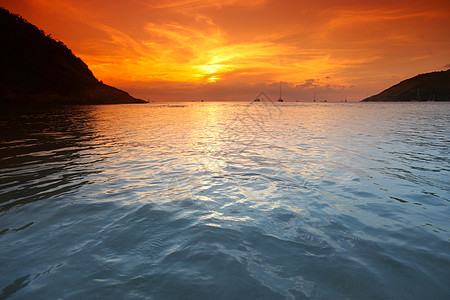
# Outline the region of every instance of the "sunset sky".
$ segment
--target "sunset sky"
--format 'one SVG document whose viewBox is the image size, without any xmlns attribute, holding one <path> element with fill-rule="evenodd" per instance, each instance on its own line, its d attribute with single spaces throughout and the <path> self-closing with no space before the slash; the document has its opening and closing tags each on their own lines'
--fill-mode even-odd
<svg viewBox="0 0 450 300">
<path fill-rule="evenodd" d="M 104 0 L 0 0 L 0 6 L 18 14 L 64 43 L 87 64 L 97 78 L 108 84 L 124 89 L 134 96 L 155 101 L 190 100 L 250 100 L 263 90 L 276 100 L 278 96 L 279 81 L 283 81 L 283 97 L 289 101 L 311 101 L 315 90 L 318 100 L 340 101 L 346 97 L 353 102 L 379 92 L 393 84 L 420 73 L 450 69 L 450 0 L 404 1 L 317 0 L 313 1 L 277 0 L 216 1 L 210 0 L 130 0 L 126 1 Z"/>
</svg>

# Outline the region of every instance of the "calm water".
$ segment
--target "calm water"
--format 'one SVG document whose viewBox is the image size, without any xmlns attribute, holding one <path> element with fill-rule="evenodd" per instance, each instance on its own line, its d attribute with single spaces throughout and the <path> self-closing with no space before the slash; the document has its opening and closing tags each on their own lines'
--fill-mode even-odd
<svg viewBox="0 0 450 300">
<path fill-rule="evenodd" d="M 79 299 L 87 298 L 158 299 L 244 299 L 450 299 L 450 103 L 373 104 L 229 103 L 183 103 L 52 108 L 32 111 L 7 110 L 0 114 L 0 298 Z"/>
</svg>

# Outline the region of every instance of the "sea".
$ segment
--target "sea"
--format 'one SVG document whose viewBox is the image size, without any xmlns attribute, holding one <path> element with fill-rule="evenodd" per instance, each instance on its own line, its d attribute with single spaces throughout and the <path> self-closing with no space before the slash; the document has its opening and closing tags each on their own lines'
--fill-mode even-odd
<svg viewBox="0 0 450 300">
<path fill-rule="evenodd" d="M 5 107 L 0 115 L 0 299 L 450 299 L 450 103 L 307 103 L 262 101 L 258 102 L 190 102 L 89 106 L 31 107 Z"/>
</svg>

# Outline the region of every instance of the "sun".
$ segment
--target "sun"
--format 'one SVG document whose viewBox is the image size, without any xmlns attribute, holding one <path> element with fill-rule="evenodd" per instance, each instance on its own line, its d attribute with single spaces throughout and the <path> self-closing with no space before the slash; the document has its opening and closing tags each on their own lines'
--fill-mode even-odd
<svg viewBox="0 0 450 300">
<path fill-rule="evenodd" d="M 213 77 L 210 77 L 206 80 L 209 82 L 213 83 L 220 79 L 221 78 L 217 77 L 211 76 Z"/>
</svg>

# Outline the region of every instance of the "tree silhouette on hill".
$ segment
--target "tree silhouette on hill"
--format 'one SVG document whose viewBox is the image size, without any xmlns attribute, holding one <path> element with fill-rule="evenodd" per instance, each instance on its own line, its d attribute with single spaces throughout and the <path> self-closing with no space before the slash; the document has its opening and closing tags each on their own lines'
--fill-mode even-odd
<svg viewBox="0 0 450 300">
<path fill-rule="evenodd" d="M 72 52 L 63 42 L 54 40 L 51 35 L 47 35 L 41 30 L 18 15 L 11 13 L 4 8 L 0 8 L 0 41 L 2 45 L 0 49 L 0 103 L 32 103 L 81 104 L 133 103 L 146 102 L 132 97 L 128 93 L 104 84 L 96 79 L 85 63 L 79 58 L 75 56 Z"/>
</svg>

